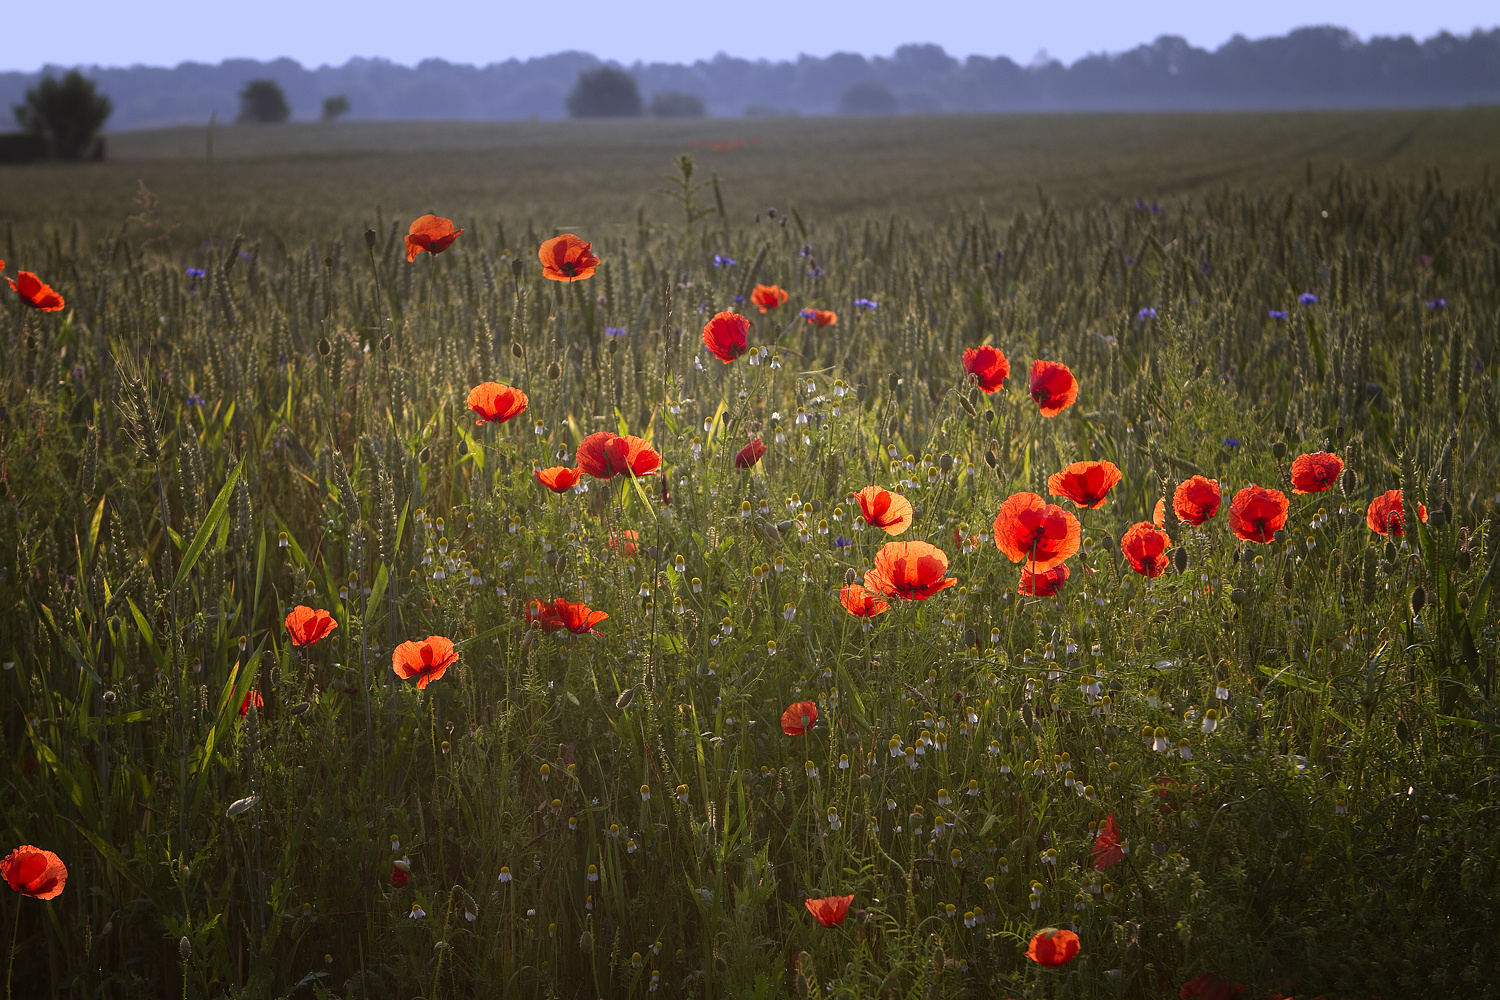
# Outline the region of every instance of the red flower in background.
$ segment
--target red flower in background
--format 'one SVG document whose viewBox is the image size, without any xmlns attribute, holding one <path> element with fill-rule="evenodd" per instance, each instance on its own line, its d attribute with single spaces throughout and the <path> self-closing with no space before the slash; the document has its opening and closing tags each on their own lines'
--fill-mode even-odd
<svg viewBox="0 0 1500 1000">
<path fill-rule="evenodd" d="M 582 472 L 577 469 L 559 466 L 545 469 L 536 470 L 535 475 L 537 481 L 555 493 L 563 493 L 570 489 L 578 483 L 582 477 Z"/>
<path fill-rule="evenodd" d="M 1114 815 L 1110 813 L 1100 828 L 1091 850 L 1094 869 L 1102 870 L 1120 862 L 1124 857 L 1123 843 Z"/>
<path fill-rule="evenodd" d="M 789 294 L 778 286 L 757 284 L 752 291 L 750 298 L 752 303 L 757 306 L 762 314 L 766 313 L 768 310 L 777 308 L 788 300 Z"/>
<path fill-rule="evenodd" d="M 246 694 L 239 709 L 239 716 L 246 717 L 252 704 L 259 710 L 264 707 L 264 699 L 257 691 L 252 688 Z"/>
<path fill-rule="evenodd" d="M 836 324 L 838 320 L 836 312 L 829 310 L 810 309 L 802 310 L 801 316 L 814 326 L 820 328 Z"/>
<path fill-rule="evenodd" d="M 1018 593 L 1029 596 L 1049 597 L 1055 596 L 1070 576 L 1070 571 L 1066 563 L 1060 562 L 1048 568 L 1034 572 L 1029 565 L 1023 566 L 1018 586 Z"/>
<path fill-rule="evenodd" d="M 9 284 L 27 306 L 45 312 L 58 311 L 65 307 L 65 299 L 48 285 L 44 283 L 33 273 L 26 271 L 18 271 L 16 279 L 6 278 Z"/>
<path fill-rule="evenodd" d="M 526 410 L 528 405 L 528 396 L 521 390 L 495 382 L 485 382 L 472 389 L 468 395 L 466 405 L 480 417 L 475 423 L 480 425 L 492 421 L 506 422 Z"/>
<path fill-rule="evenodd" d="M 806 898 L 805 906 L 819 924 L 826 928 L 837 926 L 843 923 L 854 898 L 852 894 L 847 896 L 816 898 Z"/>
<path fill-rule="evenodd" d="M 1344 467 L 1343 461 L 1335 454 L 1324 452 L 1299 455 L 1293 462 L 1291 468 L 1291 479 L 1294 494 L 1304 494 L 1322 492 L 1335 485 Z"/>
<path fill-rule="evenodd" d="M 1264 488 L 1251 484 L 1238 492 L 1232 500 L 1229 517 L 1231 527 L 1236 536 L 1243 540 L 1264 543 L 1271 541 L 1276 531 L 1282 528 L 1288 517 L 1288 500 L 1280 491 Z"/>
<path fill-rule="evenodd" d="M 645 439 L 629 435 L 622 436 L 609 432 L 597 432 L 587 436 L 579 444 L 576 457 L 578 468 L 597 479 L 608 479 L 618 475 L 646 476 L 655 473 L 663 463 L 661 457 Z"/>
<path fill-rule="evenodd" d="M 892 535 L 899 535 L 908 529 L 913 521 L 914 511 L 910 502 L 903 496 L 877 486 L 867 486 L 856 494 L 857 503 L 866 522 L 872 527 L 879 528 Z"/>
<path fill-rule="evenodd" d="M 410 883 L 410 862 L 403 858 L 393 862 L 393 867 L 390 881 L 393 888 L 403 888 Z"/>
<path fill-rule="evenodd" d="M 784 732 L 790 736 L 804 735 L 812 730 L 818 717 L 818 713 L 815 702 L 810 701 L 800 701 L 790 705 L 783 713 L 781 719 L 781 725 Z"/>
<path fill-rule="evenodd" d="M 844 608 L 852 615 L 864 618 L 871 618 L 889 610 L 889 603 L 882 597 L 869 591 L 859 584 L 849 584 L 840 589 L 840 600 Z"/>
<path fill-rule="evenodd" d="M 991 394 L 1002 388 L 1010 373 L 1010 365 L 1004 353 L 989 344 L 965 350 L 962 360 L 965 370 L 976 378 L 978 387 L 987 394 Z"/>
<path fill-rule="evenodd" d="M 1070 962 L 1080 951 L 1080 942 L 1078 936 L 1070 930 L 1049 927 L 1041 930 L 1031 940 L 1026 954 L 1032 961 L 1049 968 L 1057 968 Z"/>
<path fill-rule="evenodd" d="M 1055 504 L 1049 504 L 1035 493 L 1019 492 L 1003 502 L 994 522 L 993 533 L 996 546 L 1014 562 L 1025 562 L 1035 572 L 1051 568 L 1077 553 L 1081 543 L 1081 527 L 1076 517 Z"/>
<path fill-rule="evenodd" d="M 525 619 L 528 626 L 535 625 L 548 632 L 566 630 L 579 635 L 585 634 L 602 635 L 593 627 L 610 617 L 607 613 L 590 609 L 586 604 L 568 601 L 563 598 L 557 598 L 548 603 L 544 603 L 538 599 L 532 599 L 526 606 Z"/>
<path fill-rule="evenodd" d="M 441 636 L 430 636 L 422 642 L 410 641 L 404 642 L 393 650 L 392 663 L 393 671 L 404 680 L 417 679 L 417 689 L 422 690 L 432 681 L 441 679 L 447 668 L 457 661 L 458 655 L 451 640 Z"/>
<path fill-rule="evenodd" d="M 1390 490 L 1371 502 L 1367 510 L 1367 525 L 1378 534 L 1400 537 L 1404 535 L 1405 522 L 1401 490 Z M 1418 518 L 1425 523 L 1429 517 L 1425 505 L 1418 503 Z"/>
<path fill-rule="evenodd" d="M 1096 509 L 1104 504 L 1109 493 L 1123 478 L 1122 472 L 1113 463 L 1106 461 L 1081 461 L 1070 465 L 1060 472 L 1049 477 L 1048 488 L 1053 495 L 1066 497 L 1081 508 Z"/>
<path fill-rule="evenodd" d="M 747 470 L 755 466 L 761 459 L 767 451 L 767 447 L 761 438 L 757 437 L 736 453 L 733 463 L 736 469 Z"/>
<path fill-rule="evenodd" d="M 309 646 L 316 643 L 337 628 L 339 624 L 330 616 L 329 611 L 298 605 L 286 617 L 285 624 L 294 646 Z"/>
<path fill-rule="evenodd" d="M 638 550 L 638 531 L 631 529 L 626 529 L 618 533 L 611 534 L 608 540 L 608 546 L 611 551 L 621 550 L 627 556 L 634 556 Z"/>
<path fill-rule="evenodd" d="M 1153 509 L 1152 523 L 1161 528 L 1165 528 L 1165 500 L 1159 497 Z"/>
<path fill-rule="evenodd" d="M 1179 993 L 1180 1000 L 1191 1000 L 1196 997 L 1200 1000 L 1235 1000 L 1246 993 L 1247 987 L 1243 985 L 1233 984 L 1223 977 L 1212 973 L 1204 973 L 1188 981 L 1181 989 Z"/>
<path fill-rule="evenodd" d="M 1173 509 L 1179 519 L 1194 526 L 1199 526 L 1216 515 L 1221 503 L 1221 491 L 1217 481 L 1200 475 L 1195 475 L 1176 488 L 1173 497 Z"/>
<path fill-rule="evenodd" d="M 703 343 L 713 355 L 725 364 L 731 363 L 747 351 L 747 337 L 750 326 L 749 320 L 742 315 L 732 312 L 718 312 L 704 326 L 702 336 Z"/>
<path fill-rule="evenodd" d="M 1041 416 L 1054 417 L 1076 401 L 1078 393 L 1078 383 L 1068 367 L 1060 363 L 1042 360 L 1035 360 L 1030 370 L 1029 395 L 1039 405 Z"/>
<path fill-rule="evenodd" d="M 53 899 L 60 894 L 65 886 L 68 873 L 66 867 L 56 854 L 30 845 L 20 845 L 0 862 L 0 872 L 12 889 L 28 897 L 43 900 Z"/>
<path fill-rule="evenodd" d="M 1170 536 L 1161 528 L 1148 522 L 1138 522 L 1130 527 L 1121 539 L 1120 548 L 1135 573 L 1152 578 L 1159 576 L 1166 570 L 1169 562 L 1167 551 L 1171 546 Z"/>
<path fill-rule="evenodd" d="M 910 542 L 888 542 L 877 554 L 874 567 L 866 573 L 864 583 L 867 589 L 892 597 L 910 600 L 924 600 L 943 590 L 956 585 L 957 579 L 944 576 L 948 567 L 948 558 L 941 550 L 926 542 L 914 541 Z"/>
<path fill-rule="evenodd" d="M 572 234 L 563 234 L 546 241 L 539 246 L 538 257 L 543 266 L 543 274 L 548 280 L 572 281 L 585 279 L 593 275 L 600 262 L 600 258 L 592 252 L 591 244 Z"/>
<path fill-rule="evenodd" d="M 434 255 L 447 249 L 464 230 L 454 228 L 452 220 L 427 213 L 411 223 L 406 241 L 408 263 L 414 261 L 421 252 L 425 251 Z"/>
</svg>

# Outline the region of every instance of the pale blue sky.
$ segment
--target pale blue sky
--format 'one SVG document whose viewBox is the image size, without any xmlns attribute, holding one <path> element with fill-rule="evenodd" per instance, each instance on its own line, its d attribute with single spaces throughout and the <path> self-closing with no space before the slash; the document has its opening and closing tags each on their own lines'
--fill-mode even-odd
<svg viewBox="0 0 1500 1000">
<path fill-rule="evenodd" d="M 1121 51 L 1165 33 L 1180 34 L 1196 45 L 1214 48 L 1236 33 L 1256 38 L 1311 24 L 1337 24 L 1361 35 L 1411 34 L 1421 39 L 1444 29 L 1459 33 L 1500 23 L 1496 0 L 1441 0 L 1424 3 L 1359 0 L 1264 0 L 1246 4 L 1209 0 L 1067 0 L 1048 3 L 1020 0 L 768 0 L 684 3 L 680 0 L 526 0 L 246 0 L 185 3 L 179 0 L 51 0 L 42 7 L 48 29 L 0 32 L 0 69 L 35 69 L 44 64 L 172 65 L 185 60 L 216 62 L 227 57 L 293 58 L 307 65 L 342 62 L 352 56 L 382 56 L 408 65 L 430 57 L 477 64 L 575 49 L 622 61 L 690 61 L 722 51 L 740 57 L 777 59 L 844 51 L 886 55 L 905 42 L 935 42 L 954 54 L 1007 55 L 1025 64 L 1041 49 L 1067 62 L 1091 52 Z"/>
</svg>

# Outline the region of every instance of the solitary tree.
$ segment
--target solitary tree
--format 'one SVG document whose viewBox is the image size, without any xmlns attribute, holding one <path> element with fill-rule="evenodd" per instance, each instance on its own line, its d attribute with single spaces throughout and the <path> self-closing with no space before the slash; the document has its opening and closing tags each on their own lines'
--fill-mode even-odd
<svg viewBox="0 0 1500 1000">
<path fill-rule="evenodd" d="M 97 92 L 95 83 L 76 70 L 71 70 L 60 79 L 48 76 L 26 92 L 25 101 L 12 109 L 22 130 L 41 137 L 46 143 L 52 157 L 67 161 L 79 161 L 91 154 L 95 147 L 96 135 L 112 111 L 112 103 L 108 97 Z"/>
<path fill-rule="evenodd" d="M 346 114 L 352 109 L 347 97 L 343 95 L 336 95 L 325 98 L 322 105 L 322 121 L 331 122 Z"/>
<path fill-rule="evenodd" d="M 291 114 L 283 89 L 273 80 L 254 80 L 249 82 L 240 94 L 240 111 L 237 121 L 241 123 L 262 124 L 273 124 L 286 122 Z"/>
<path fill-rule="evenodd" d="M 643 102 L 636 80 L 624 70 L 603 66 L 594 70 L 581 72 L 574 87 L 565 100 L 571 118 L 638 117 L 643 114 Z"/>
<path fill-rule="evenodd" d="M 705 102 L 696 95 L 674 91 L 663 91 L 653 95 L 649 107 L 650 114 L 655 117 L 688 118 L 704 117 L 705 113 Z"/>
</svg>

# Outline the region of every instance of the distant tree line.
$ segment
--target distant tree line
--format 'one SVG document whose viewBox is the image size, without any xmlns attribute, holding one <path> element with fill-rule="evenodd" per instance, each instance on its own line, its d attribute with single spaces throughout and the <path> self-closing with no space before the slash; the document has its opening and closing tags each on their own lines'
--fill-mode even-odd
<svg viewBox="0 0 1500 1000">
<path fill-rule="evenodd" d="M 433 59 L 410 68 L 381 60 L 356 59 L 338 67 L 305 68 L 292 61 L 230 60 L 215 66 L 187 62 L 174 68 L 91 69 L 87 74 L 119 107 L 111 128 L 206 122 L 212 112 L 231 116 L 250 81 L 271 81 L 279 87 L 292 117 L 314 118 L 325 100 L 341 95 L 356 117 L 421 119 L 564 118 L 581 75 L 607 68 L 634 81 L 639 108 L 626 97 L 629 114 L 696 114 L 696 100 L 707 114 L 782 113 L 815 114 L 1078 110 L 1173 110 L 1454 106 L 1500 102 L 1500 27 L 1461 35 L 1443 33 L 1421 41 L 1406 36 L 1360 39 L 1342 28 L 1309 26 L 1283 36 L 1251 40 L 1238 35 L 1213 51 L 1194 47 L 1180 37 L 1166 36 L 1122 53 L 1088 56 L 1069 65 L 1042 58 L 1024 66 L 1004 56 L 955 58 L 936 45 L 904 45 L 889 56 L 869 58 L 852 52 L 778 62 L 720 57 L 688 64 L 607 65 L 587 53 L 572 52 L 474 67 Z M 0 104 L 19 103 L 39 75 L 0 72 Z M 581 92 L 578 114 L 594 113 Z"/>
</svg>

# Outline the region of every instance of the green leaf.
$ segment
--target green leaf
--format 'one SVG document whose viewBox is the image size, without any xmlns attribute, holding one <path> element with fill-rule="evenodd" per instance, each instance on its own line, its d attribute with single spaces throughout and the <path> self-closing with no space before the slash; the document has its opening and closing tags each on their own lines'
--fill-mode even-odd
<svg viewBox="0 0 1500 1000">
<path fill-rule="evenodd" d="M 242 458 L 229 475 L 228 479 L 216 498 L 184 557 L 176 575 L 173 585 L 174 589 L 181 586 L 187 577 L 222 520 L 226 517 L 228 502 L 244 466 Z"/>
</svg>

